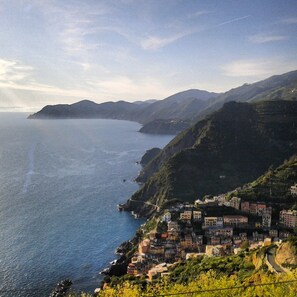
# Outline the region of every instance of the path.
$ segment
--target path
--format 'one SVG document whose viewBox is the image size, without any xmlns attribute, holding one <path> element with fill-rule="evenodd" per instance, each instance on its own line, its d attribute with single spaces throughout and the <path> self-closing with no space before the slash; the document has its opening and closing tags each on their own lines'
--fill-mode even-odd
<svg viewBox="0 0 297 297">
<path fill-rule="evenodd" d="M 267 260 L 268 262 L 272 267 L 276 273 L 283 273 L 285 272 L 283 268 L 279 265 L 276 263 L 275 258 L 276 247 L 275 246 L 268 248 L 268 249 L 266 253 Z"/>
</svg>

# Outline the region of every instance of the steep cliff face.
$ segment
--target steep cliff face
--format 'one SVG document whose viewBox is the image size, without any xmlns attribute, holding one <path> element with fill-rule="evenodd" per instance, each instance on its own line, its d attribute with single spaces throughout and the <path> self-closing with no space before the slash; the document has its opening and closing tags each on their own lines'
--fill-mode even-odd
<svg viewBox="0 0 297 297">
<path fill-rule="evenodd" d="M 159 154 L 161 150 L 160 148 L 154 148 L 147 150 L 143 156 L 142 157 L 140 161 L 140 164 L 143 166 L 147 165 L 147 164 Z"/>
<path fill-rule="evenodd" d="M 180 134 L 165 147 L 162 152 L 145 167 L 138 181 L 146 181 L 143 187 L 132 196 L 132 201 L 149 201 L 151 204 L 161 206 L 168 201 L 175 199 L 191 201 L 207 194 L 216 194 L 226 192 L 253 180 L 257 178 L 262 174 L 272 165 L 279 165 L 297 151 L 297 102 L 291 101 L 268 101 L 254 104 L 232 102 L 225 104 L 223 108 L 206 119 L 196 124 L 186 131 Z M 127 202 L 127 207 L 142 212 L 144 204 Z"/>
<path fill-rule="evenodd" d="M 170 158 L 175 154 L 180 152 L 182 150 L 193 146 L 200 134 L 207 129 L 206 120 L 202 120 L 204 121 L 199 122 L 195 125 L 177 135 L 159 154 L 158 156 L 145 166 L 145 167 L 135 181 L 140 182 L 145 182 L 153 174 L 158 171 L 161 166 Z"/>
</svg>

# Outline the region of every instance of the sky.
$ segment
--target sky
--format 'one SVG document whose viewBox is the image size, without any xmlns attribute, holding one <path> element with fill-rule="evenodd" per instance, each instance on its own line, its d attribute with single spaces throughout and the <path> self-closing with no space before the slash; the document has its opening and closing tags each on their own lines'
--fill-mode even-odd
<svg viewBox="0 0 297 297">
<path fill-rule="evenodd" d="M 246 83 L 252 83 L 276 74 L 280 74 L 297 69 L 297 0 L 291 0 L 106 0 L 0 0 L 0 111 L 37 111 L 46 104 L 73 103 L 83 99 L 89 99 L 97 102 L 125 100 L 131 102 L 138 100 L 163 99 L 175 93 L 189 89 L 201 89 L 216 92 L 223 92 Z"/>
</svg>

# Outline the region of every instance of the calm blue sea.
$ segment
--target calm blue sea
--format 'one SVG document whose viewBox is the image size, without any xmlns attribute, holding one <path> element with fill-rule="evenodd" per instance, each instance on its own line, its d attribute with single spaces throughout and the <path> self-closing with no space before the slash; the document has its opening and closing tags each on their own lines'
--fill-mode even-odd
<svg viewBox="0 0 297 297">
<path fill-rule="evenodd" d="M 133 180 L 141 168 L 136 163 L 147 149 L 154 147 L 163 147 L 171 140 L 172 136 L 156 136 L 137 133 L 140 125 L 134 122 L 110 120 L 26 120 L 27 113 L 0 113 L 0 296 L 11 297 L 24 296 L 37 297 L 48 296 L 55 284 L 62 279 L 69 278 L 74 282 L 74 288 L 91 292 L 97 287 L 100 279 L 98 272 L 107 266 L 115 257 L 114 250 L 122 242 L 132 237 L 135 231 L 143 221 L 134 219 L 129 213 L 118 213 L 116 205 L 125 201 L 138 187 Z"/>
</svg>

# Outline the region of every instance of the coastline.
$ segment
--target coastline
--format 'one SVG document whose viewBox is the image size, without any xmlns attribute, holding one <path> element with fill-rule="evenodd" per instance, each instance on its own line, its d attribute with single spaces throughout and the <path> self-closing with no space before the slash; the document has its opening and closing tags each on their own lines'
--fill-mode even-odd
<svg viewBox="0 0 297 297">
<path fill-rule="evenodd" d="M 72 279 L 72 290 L 92 292 L 103 278 L 97 273 L 107 267 L 110 261 L 121 257 L 112 253 L 124 241 L 132 238 L 144 220 L 134 220 L 129 213 L 119 213 L 116 208 L 116 204 L 125 202 L 139 187 L 133 181 L 141 167 L 135 163 L 149 147 L 166 145 L 170 139 L 163 136 L 147 136 L 137 132 L 139 125 L 133 122 L 108 120 L 92 121 L 41 121 L 37 122 L 26 120 L 23 112 L 1 117 L 1 161 L 6 171 L 1 172 L 1 177 L 7 186 L 1 189 L 1 205 L 5 210 L 1 215 L 2 235 L 18 243 L 0 242 L 3 266 L 7 271 L 7 277 L 1 281 L 0 289 L 19 288 L 25 283 L 28 288 L 35 287 L 46 279 L 50 282 L 41 288 L 49 294 L 57 283 L 65 279 Z M 31 296 L 43 296 L 39 290 Z M 14 272 L 17 265 L 19 272 L 16 276 Z M 20 177 L 13 181 L 10 176 Z M 22 207 L 12 207 L 21 203 Z M 16 156 L 19 162 L 13 162 Z M 19 145 L 13 145 L 16 140 Z M 16 223 L 11 225 L 11 220 Z"/>
<path fill-rule="evenodd" d="M 111 277 L 114 276 L 120 277 L 125 275 L 127 272 L 127 268 L 130 261 L 133 255 L 135 247 L 139 241 L 138 228 L 133 237 L 123 242 L 114 250 L 114 254 L 118 256 L 118 257 L 111 261 L 108 266 L 99 272 L 100 275 Z M 149 218 L 154 212 L 148 213 L 146 215 L 138 213 L 134 213 L 134 210 L 129 209 L 129 201 L 131 204 L 131 197 L 125 203 L 117 205 L 118 211 L 125 211 L 130 213 L 136 219 L 143 217 Z M 139 187 L 143 184 L 137 181 L 137 177 L 140 175 L 141 171 L 140 171 L 134 181 Z M 142 160 L 152 149 L 148 149 L 144 154 L 141 159 Z M 140 164 L 143 170 L 144 164 L 140 161 L 136 161 L 136 164 Z M 100 287 L 102 287 L 104 283 L 104 279 L 100 283 Z M 97 289 L 96 287 L 95 293 Z"/>
<path fill-rule="evenodd" d="M 127 268 L 130 261 L 133 255 L 135 247 L 138 244 L 139 240 L 137 233 L 137 229 L 133 238 L 122 243 L 116 248 L 114 252 L 119 257 L 111 261 L 109 265 L 101 271 L 98 273 L 101 275 L 109 277 L 115 276 L 118 277 L 124 276 L 127 272 Z M 101 288 L 104 283 L 104 280 L 102 280 L 99 284 Z"/>
</svg>

